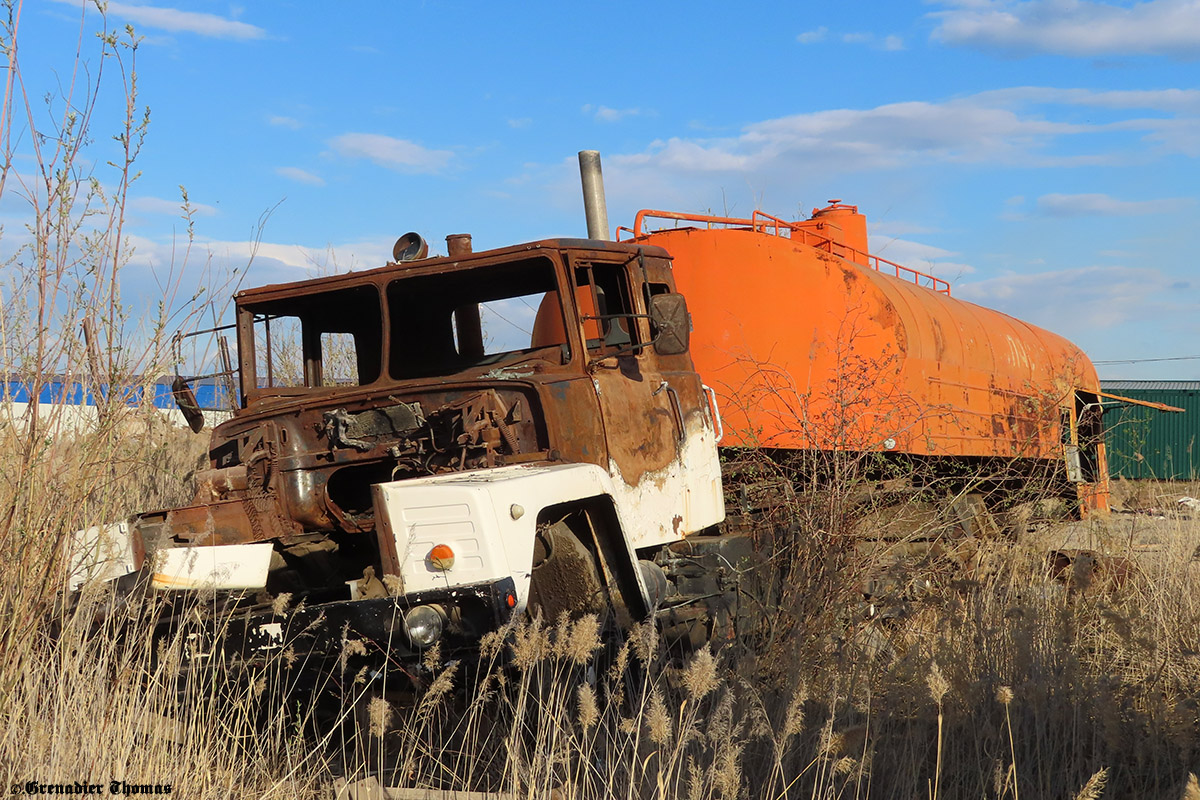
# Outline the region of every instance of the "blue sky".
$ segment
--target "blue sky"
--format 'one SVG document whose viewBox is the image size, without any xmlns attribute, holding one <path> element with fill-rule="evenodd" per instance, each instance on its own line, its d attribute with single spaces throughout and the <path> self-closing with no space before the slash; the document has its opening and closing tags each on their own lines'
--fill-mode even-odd
<svg viewBox="0 0 1200 800">
<path fill-rule="evenodd" d="M 168 269 L 185 226 L 178 216 L 180 184 L 196 207 L 196 234 L 217 264 L 244 264 L 258 220 L 269 211 L 249 284 L 304 278 L 315 269 L 373 267 L 387 259 L 396 236 L 415 229 L 442 250 L 447 233 L 471 232 L 477 249 L 585 231 L 575 155 L 582 148 L 602 151 L 611 225 L 629 225 L 640 207 L 749 214 L 755 207 L 787 219 L 805 216 L 830 197 L 857 204 L 869 218 L 873 252 L 952 281 L 954 295 L 1001 310 L 1068 336 L 1097 361 L 1200 356 L 1200 205 L 1200 1 L 977 0 L 907 2 L 718 4 L 418 3 L 309 4 L 266 0 L 244 6 L 202 1 L 169 5 L 108 4 L 109 28 L 131 23 L 144 38 L 137 54 L 140 97 L 153 116 L 133 190 L 129 231 L 137 249 L 125 276 L 127 298 L 150 298 L 150 272 Z M 32 0 L 25 5 L 20 31 L 24 80 L 34 95 L 53 90 L 72 60 L 80 33 L 98 29 L 101 16 L 71 0 Z M 1200 379 L 1200 359 L 1099 366 L 1103 377 Z M 111 95 L 101 95 L 109 114 L 97 118 L 98 132 L 115 126 Z M 112 180 L 96 155 L 100 181 Z"/>
</svg>

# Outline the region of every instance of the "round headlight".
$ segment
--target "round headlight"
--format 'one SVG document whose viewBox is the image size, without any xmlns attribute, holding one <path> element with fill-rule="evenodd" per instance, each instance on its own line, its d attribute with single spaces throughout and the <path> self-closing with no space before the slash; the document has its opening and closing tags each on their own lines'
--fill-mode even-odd
<svg viewBox="0 0 1200 800">
<path fill-rule="evenodd" d="M 440 610 L 433 606 L 424 605 L 414 607 L 404 614 L 404 625 L 406 634 L 413 645 L 419 648 L 424 648 L 433 644 L 443 633 L 445 622 L 444 617 Z"/>
</svg>

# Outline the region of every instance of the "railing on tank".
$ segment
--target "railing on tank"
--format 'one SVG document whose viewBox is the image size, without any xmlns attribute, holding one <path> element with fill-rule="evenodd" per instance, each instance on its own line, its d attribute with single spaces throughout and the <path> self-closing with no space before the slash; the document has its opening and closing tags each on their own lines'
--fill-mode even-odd
<svg viewBox="0 0 1200 800">
<path fill-rule="evenodd" d="M 894 276 L 943 294 L 950 295 L 950 285 L 948 281 L 840 243 L 795 223 L 755 210 L 750 219 L 647 209 L 643 209 L 636 214 L 633 229 L 621 225 L 615 230 L 619 242 L 624 232 L 635 238 L 668 229 L 661 227 L 652 232 L 643 226 L 647 219 L 671 220 L 704 223 L 706 229 L 723 228 L 745 229 L 791 239 L 857 263 L 865 263 L 877 271 Z"/>
</svg>

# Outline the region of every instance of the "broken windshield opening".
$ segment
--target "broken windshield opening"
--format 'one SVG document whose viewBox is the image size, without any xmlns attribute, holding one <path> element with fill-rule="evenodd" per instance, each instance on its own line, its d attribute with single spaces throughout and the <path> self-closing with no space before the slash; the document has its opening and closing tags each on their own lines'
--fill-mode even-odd
<svg viewBox="0 0 1200 800">
<path fill-rule="evenodd" d="M 395 380 L 450 375 L 477 366 L 496 364 L 546 348 L 554 348 L 556 354 L 543 356 L 557 363 L 565 362 L 568 350 L 553 264 L 549 259 L 542 257 L 505 264 L 494 264 L 474 269 L 429 275 L 417 275 L 393 281 L 387 286 L 387 300 L 391 324 L 389 372 Z"/>
<path fill-rule="evenodd" d="M 246 306 L 253 315 L 255 353 L 254 358 L 255 373 L 253 385 L 262 388 L 311 388 L 369 384 L 380 378 L 382 363 L 382 316 L 378 289 L 371 284 Z"/>
</svg>

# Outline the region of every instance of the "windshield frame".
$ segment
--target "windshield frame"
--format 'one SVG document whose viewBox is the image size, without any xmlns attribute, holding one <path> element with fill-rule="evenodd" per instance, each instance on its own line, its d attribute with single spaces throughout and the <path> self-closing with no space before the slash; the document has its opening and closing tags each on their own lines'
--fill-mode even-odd
<svg viewBox="0 0 1200 800">
<path fill-rule="evenodd" d="M 456 269 L 394 275 L 386 283 L 383 296 L 389 319 L 387 360 L 385 367 L 390 380 L 399 382 L 445 378 L 493 370 L 532 360 L 547 368 L 569 364 L 578 348 L 571 333 L 561 293 L 563 282 L 561 259 L 554 251 L 540 250 L 499 259 L 465 264 Z M 488 317 L 517 331 L 517 340 L 528 339 L 527 346 L 491 350 L 497 334 L 502 341 L 511 335 L 488 329 Z M 489 304 L 520 301 L 509 309 L 506 317 Z M 546 321 L 554 328 L 554 341 L 537 342 L 540 334 L 545 339 Z M 523 299 L 541 293 L 537 308 Z"/>
<path fill-rule="evenodd" d="M 568 286 L 562 253 L 555 247 L 527 246 L 516 252 L 510 251 L 490 257 L 451 260 L 443 258 L 387 266 L 371 271 L 289 284 L 279 284 L 246 291 L 235 296 L 240 385 L 243 408 L 270 398 L 293 398 L 403 385 L 445 381 L 456 376 L 472 376 L 532 361 L 530 372 L 566 371 L 577 366 L 583 352 L 576 311 L 563 302 L 563 287 Z M 395 281 L 416 278 L 434 279 L 439 275 L 490 270 L 506 265 L 544 259 L 552 271 L 554 289 L 558 292 L 557 313 L 565 332 L 565 343 L 497 353 L 478 363 L 466 365 L 445 374 L 397 378 L 391 373 L 392 324 L 388 288 Z M 254 320 L 260 308 L 277 304 L 284 306 L 290 301 L 366 285 L 374 286 L 378 293 L 381 313 L 382 359 L 379 376 L 370 384 L 325 386 L 265 387 L 257 385 L 257 372 L 265 366 L 255 362 Z"/>
<path fill-rule="evenodd" d="M 386 320 L 386 312 L 378 286 L 374 281 L 356 280 L 327 285 L 296 287 L 288 291 L 237 299 L 236 306 L 240 382 L 244 408 L 249 401 L 268 396 L 292 396 L 323 392 L 355 390 L 378 384 L 383 378 Z M 289 365 L 293 369 L 298 369 L 300 377 L 293 385 L 259 385 L 273 378 L 269 352 L 274 345 L 261 341 L 265 363 L 259 365 L 257 352 L 260 348 L 257 325 L 265 320 L 282 319 L 300 321 L 299 332 L 293 345 L 299 346 L 299 365 Z M 364 381 L 324 383 L 323 371 L 328 354 L 322 353 L 322 338 L 328 333 L 349 333 L 355 337 L 355 373 L 370 376 Z M 350 295 L 372 293 L 374 302 L 353 302 L 331 314 L 322 314 L 318 307 L 323 299 L 340 293 Z"/>
</svg>

